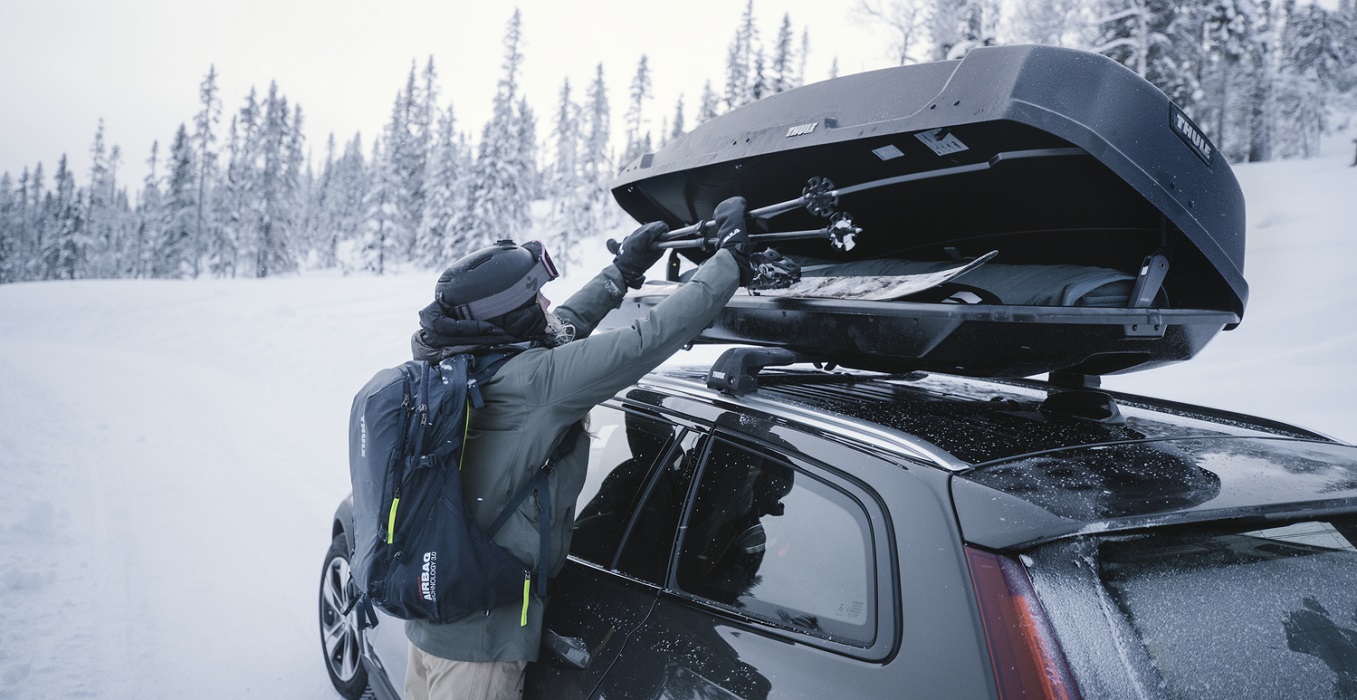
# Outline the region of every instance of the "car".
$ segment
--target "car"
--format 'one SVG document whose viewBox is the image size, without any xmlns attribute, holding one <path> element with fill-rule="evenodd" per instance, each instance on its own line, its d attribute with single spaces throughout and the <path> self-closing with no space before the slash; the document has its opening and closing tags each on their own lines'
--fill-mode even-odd
<svg viewBox="0 0 1357 700">
<path fill-rule="evenodd" d="M 579 496 L 570 556 L 553 586 L 540 661 L 527 673 L 526 698 L 823 698 L 847 693 L 861 698 L 1350 697 L 1357 640 L 1357 448 L 1296 427 L 1256 418 L 1109 392 L 1071 380 L 981 379 L 934 373 L 893 374 L 798 365 L 752 373 L 739 395 L 711 375 L 760 364 L 765 349 L 733 349 L 715 368 L 661 369 L 592 411 L 589 480 Z M 384 617 L 374 629 L 358 632 L 347 573 L 351 526 L 347 502 L 336 511 L 321 587 L 320 620 L 327 667 L 341 695 L 356 698 L 369 684 L 378 698 L 399 697 L 406 653 L 401 621 Z"/>
<path fill-rule="evenodd" d="M 630 293 L 598 330 L 626 326 L 658 306 L 712 250 L 707 223 L 717 203 L 737 194 L 747 199 L 757 243 L 774 245 L 788 264 L 761 269 L 755 292 L 735 296 L 693 342 L 737 345 L 705 367 L 659 369 L 592 411 L 589 477 L 577 501 L 570 554 L 552 589 L 539 661 L 528 668 L 525 696 L 532 698 L 1239 698 L 1357 697 L 1357 448 L 1294 425 L 1101 389 L 1101 377 L 1193 360 L 1208 342 L 1242 324 L 1249 292 L 1244 272 L 1244 200 L 1230 167 L 1185 113 L 1145 80 L 1103 56 L 1049 46 L 975 48 L 962 59 L 845 76 L 779 93 L 715 118 L 624 167 L 613 186 L 614 199 L 637 221 L 665 221 L 671 229 L 665 279 Z M 320 626 L 327 668 L 341 695 L 398 696 L 407 644 L 398 620 L 360 631 L 350 607 L 351 506 L 337 508 L 320 586 Z M 835 298 L 778 295 L 800 277 L 928 282 L 899 298 L 870 299 L 853 286 Z"/>
</svg>

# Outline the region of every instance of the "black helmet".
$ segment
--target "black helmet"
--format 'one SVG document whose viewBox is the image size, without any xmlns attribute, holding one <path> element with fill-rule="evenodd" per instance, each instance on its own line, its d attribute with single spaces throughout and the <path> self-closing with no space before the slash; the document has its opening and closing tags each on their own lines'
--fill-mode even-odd
<svg viewBox="0 0 1357 700">
<path fill-rule="evenodd" d="M 435 298 L 448 316 L 457 319 L 487 320 L 501 316 L 533 301 L 544 284 L 558 277 L 557 271 L 541 243 L 533 240 L 518 247 L 512 240 L 503 239 L 488 247 L 476 251 L 458 260 L 445 270 L 436 283 Z"/>
</svg>

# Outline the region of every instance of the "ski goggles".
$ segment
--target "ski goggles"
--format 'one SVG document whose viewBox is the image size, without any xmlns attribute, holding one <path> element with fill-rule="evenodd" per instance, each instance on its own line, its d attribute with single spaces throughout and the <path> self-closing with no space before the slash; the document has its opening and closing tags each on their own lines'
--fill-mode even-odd
<svg viewBox="0 0 1357 700">
<path fill-rule="evenodd" d="M 535 240 L 524 243 L 521 247 L 532 252 L 538 264 L 534 269 L 534 273 L 540 268 L 547 276 L 543 283 L 553 280 L 559 277 L 559 273 L 548 252 L 540 241 Z"/>
<path fill-rule="evenodd" d="M 559 273 L 541 241 L 530 241 L 517 247 L 528 252 L 533 256 L 534 264 L 520 281 L 501 291 L 484 298 L 454 307 L 451 312 L 454 318 L 465 319 L 487 319 L 499 316 L 519 308 L 535 298 L 544 284 L 559 277 Z M 502 241 L 498 246 L 513 245 L 508 241 Z"/>
</svg>

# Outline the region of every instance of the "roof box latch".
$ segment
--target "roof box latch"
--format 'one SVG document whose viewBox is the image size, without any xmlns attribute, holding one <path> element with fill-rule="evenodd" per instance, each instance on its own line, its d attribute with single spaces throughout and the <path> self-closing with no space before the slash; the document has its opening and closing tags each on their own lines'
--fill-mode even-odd
<svg viewBox="0 0 1357 700">
<path fill-rule="evenodd" d="M 802 360 L 794 351 L 781 348 L 733 348 L 724 352 L 714 363 L 708 374 L 707 383 L 708 388 L 733 396 L 740 396 L 758 389 L 757 375 L 762 368 L 769 366 L 786 366 Z"/>
</svg>

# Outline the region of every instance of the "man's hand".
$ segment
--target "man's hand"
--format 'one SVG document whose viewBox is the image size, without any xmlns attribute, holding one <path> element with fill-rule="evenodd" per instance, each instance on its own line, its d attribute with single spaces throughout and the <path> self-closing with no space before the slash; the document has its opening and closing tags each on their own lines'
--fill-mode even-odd
<svg viewBox="0 0 1357 700">
<path fill-rule="evenodd" d="M 653 222 L 644 225 L 629 235 L 614 249 L 613 242 L 609 241 L 609 249 L 616 254 L 613 263 L 622 274 L 626 285 L 634 289 L 639 289 L 644 279 L 644 273 L 662 257 L 664 251 L 656 246 L 661 237 L 670 230 L 664 222 Z"/>
<path fill-rule="evenodd" d="M 720 248 L 728 250 L 732 253 L 740 267 L 740 286 L 746 286 L 754 279 L 755 271 L 750 258 L 752 252 L 746 217 L 746 202 L 743 197 L 737 196 L 725 200 L 718 205 L 713 214 L 713 220 L 717 227 L 717 244 Z"/>
</svg>

